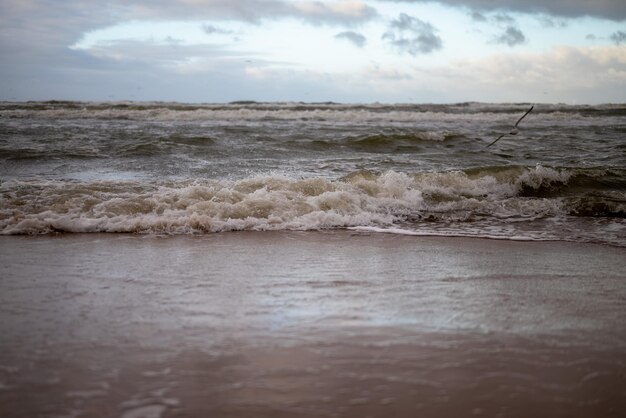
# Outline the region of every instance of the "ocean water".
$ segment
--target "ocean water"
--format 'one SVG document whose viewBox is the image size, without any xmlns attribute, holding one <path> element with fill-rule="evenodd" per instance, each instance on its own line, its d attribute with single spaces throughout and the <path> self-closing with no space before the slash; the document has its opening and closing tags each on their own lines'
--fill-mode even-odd
<svg viewBox="0 0 626 418">
<path fill-rule="evenodd" d="M 485 147 L 502 133 L 507 133 L 531 104 L 492 104 L 416 105 L 238 102 L 226 104 L 47 102 L 9 103 L 0 103 L 0 234 L 90 233 L 95 232 L 126 232 L 148 234 L 203 234 L 242 230 L 311 230 L 348 229 L 368 233 L 482 237 L 516 240 L 560 240 L 626 246 L 626 105 L 579 106 L 538 104 L 519 126 L 520 134 L 506 136 L 491 147 Z"/>
</svg>

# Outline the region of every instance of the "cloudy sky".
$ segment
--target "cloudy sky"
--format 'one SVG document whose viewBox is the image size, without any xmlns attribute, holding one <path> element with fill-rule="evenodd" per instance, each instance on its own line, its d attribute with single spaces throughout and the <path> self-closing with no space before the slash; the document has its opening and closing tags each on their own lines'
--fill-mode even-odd
<svg viewBox="0 0 626 418">
<path fill-rule="evenodd" d="M 626 1 L 622 0 L 331 0 L 0 0 L 0 100 L 157 100 L 191 102 L 225 102 L 237 100 L 278 101 L 395 102 L 544 102 L 587 103 L 626 102 Z"/>
</svg>

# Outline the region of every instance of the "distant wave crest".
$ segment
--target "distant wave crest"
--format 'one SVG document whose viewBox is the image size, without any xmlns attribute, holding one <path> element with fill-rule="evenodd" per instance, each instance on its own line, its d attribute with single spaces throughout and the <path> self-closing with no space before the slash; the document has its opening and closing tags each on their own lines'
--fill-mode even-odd
<svg viewBox="0 0 626 418">
<path fill-rule="evenodd" d="M 391 120 L 398 122 L 414 121 L 422 119 L 449 121 L 466 120 L 475 122 L 484 121 L 509 121 L 511 117 L 529 106 L 525 103 L 514 104 L 463 103 L 453 104 L 349 104 L 327 103 L 302 103 L 290 102 L 280 103 L 238 102 L 223 104 L 193 104 L 162 102 L 90 102 L 51 101 L 47 102 L 0 103 L 0 112 L 4 117 L 15 118 L 113 119 L 129 120 L 182 121 L 232 120 L 264 121 L 289 120 L 343 122 L 377 122 Z M 536 106 L 533 115 L 535 119 L 548 120 L 578 119 L 582 117 L 603 117 L 626 116 L 626 104 L 613 104 L 590 106 L 579 106 L 556 104 L 543 104 Z"/>
</svg>

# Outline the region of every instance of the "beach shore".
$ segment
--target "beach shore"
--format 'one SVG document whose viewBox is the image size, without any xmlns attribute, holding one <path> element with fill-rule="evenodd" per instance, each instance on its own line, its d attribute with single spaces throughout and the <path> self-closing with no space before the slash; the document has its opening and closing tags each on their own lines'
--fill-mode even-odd
<svg viewBox="0 0 626 418">
<path fill-rule="evenodd" d="M 460 238 L 422 237 L 334 230 L 326 232 L 237 232 L 196 236 L 157 236 L 122 234 L 66 234 L 31 237 L 0 237 L 0 417 L 17 417 L 381 417 L 545 416 L 554 417 L 622 416 L 626 404 L 626 249 L 602 245 L 560 242 L 529 242 Z"/>
</svg>

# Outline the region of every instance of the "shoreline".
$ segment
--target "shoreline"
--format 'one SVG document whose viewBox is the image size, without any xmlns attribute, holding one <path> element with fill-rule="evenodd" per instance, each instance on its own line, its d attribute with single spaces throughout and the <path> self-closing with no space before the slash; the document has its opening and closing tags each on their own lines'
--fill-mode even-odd
<svg viewBox="0 0 626 418">
<path fill-rule="evenodd" d="M 151 236 L 124 234 L 80 234 L 0 237 L 0 409 L 2 416 L 178 417 L 213 416 L 227 417 L 410 416 L 447 417 L 470 416 L 619 416 L 626 406 L 626 333 L 622 319 L 626 312 L 625 249 L 600 244 L 406 236 L 348 231 L 300 232 L 243 232 L 198 236 Z"/>
<path fill-rule="evenodd" d="M 514 237 L 494 235 L 467 235 L 451 233 L 442 233 L 417 231 L 407 230 L 399 228 L 360 227 L 349 227 L 345 230 L 366 234 L 380 234 L 403 235 L 417 238 L 468 239 L 491 240 L 498 241 L 540 243 L 562 243 L 592 245 L 598 245 L 624 249 L 626 246 L 617 244 L 611 242 L 593 241 L 581 241 L 573 239 L 545 238 L 534 238 L 522 236 L 514 236 Z"/>
<path fill-rule="evenodd" d="M 547 244 L 551 243 L 560 244 L 603 246 L 618 249 L 626 249 L 626 246 L 604 241 L 584 240 L 553 238 L 538 238 L 522 236 L 474 235 L 458 233 L 434 232 L 405 229 L 398 227 L 351 226 L 342 228 L 317 229 L 251 230 L 229 230 L 212 232 L 176 233 L 124 232 L 68 232 L 63 230 L 46 233 L 31 234 L 27 233 L 18 233 L 0 234 L 0 240 L 13 238 L 34 239 L 61 239 L 73 237 L 83 237 L 90 236 L 94 237 L 105 236 L 113 239 L 118 238 L 173 239 L 208 239 L 213 236 L 237 234 L 342 234 L 369 236 L 385 235 L 394 236 L 402 236 L 415 239 L 470 240 L 501 241 L 515 243 L 540 243 Z"/>
</svg>

